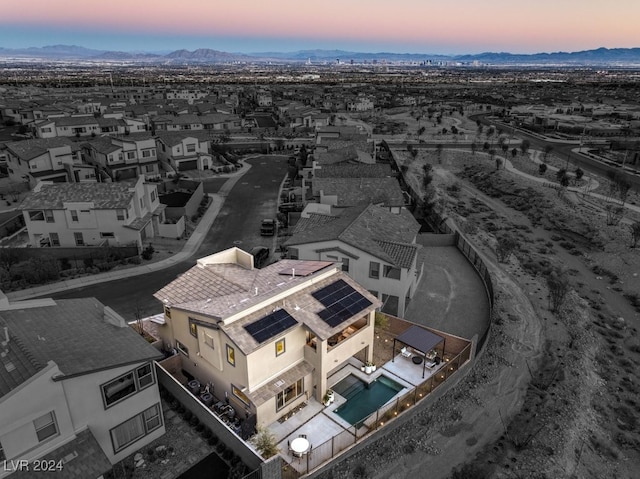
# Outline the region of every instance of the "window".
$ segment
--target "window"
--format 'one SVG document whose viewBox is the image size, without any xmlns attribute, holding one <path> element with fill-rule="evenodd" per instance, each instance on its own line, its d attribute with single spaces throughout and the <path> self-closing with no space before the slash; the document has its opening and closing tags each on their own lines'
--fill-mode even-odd
<svg viewBox="0 0 640 479">
<path fill-rule="evenodd" d="M 154 165 L 152 164 L 148 164 L 150 165 L 145 165 L 145 172 L 150 173 L 154 171 L 155 169 Z"/>
<path fill-rule="evenodd" d="M 147 158 L 152 156 L 151 153 L 152 153 L 151 150 L 143 150 L 142 154 L 143 158 Z"/>
<path fill-rule="evenodd" d="M 128 152 L 127 153 L 127 159 L 135 159 L 136 157 L 136 152 L 134 151 L 130 151 Z"/>
<path fill-rule="evenodd" d="M 276 341 L 275 346 L 276 356 L 278 356 L 284 353 L 286 349 L 285 344 L 285 338 L 279 339 L 281 340 Z"/>
<path fill-rule="evenodd" d="M 136 385 L 133 371 L 131 371 L 126 374 L 102 386 L 103 396 L 106 406 L 110 406 L 115 403 L 135 393 L 136 391 Z"/>
<path fill-rule="evenodd" d="M 213 349 L 215 349 L 214 342 L 214 336 L 210 335 L 209 333 L 205 332 L 204 335 L 204 343 L 208 346 Z"/>
<path fill-rule="evenodd" d="M 124 209 L 118 209 L 116 210 L 117 220 L 123 221 L 124 219 L 128 217 L 127 211 Z"/>
<path fill-rule="evenodd" d="M 105 407 L 106 408 L 144 389 L 155 382 L 151 363 L 148 363 L 113 380 L 101 386 Z"/>
<path fill-rule="evenodd" d="M 45 216 L 46 222 L 51 223 L 55 222 L 54 218 L 53 211 L 51 210 L 45 210 Z"/>
<path fill-rule="evenodd" d="M 276 399 L 276 411 L 281 409 L 304 393 L 303 383 L 303 379 L 300 379 L 293 384 L 289 386 L 284 390 L 277 394 Z"/>
<path fill-rule="evenodd" d="M 44 221 L 44 212 L 42 211 L 29 211 L 29 219 L 32 221 Z"/>
<path fill-rule="evenodd" d="M 171 318 L 171 308 L 169 306 L 165 306 L 164 309 L 165 314 L 167 318 Z"/>
<path fill-rule="evenodd" d="M 142 389 L 154 383 L 154 378 L 152 368 L 150 363 L 141 367 L 136 370 L 136 376 L 138 380 L 139 389 Z"/>
<path fill-rule="evenodd" d="M 185 345 L 180 342 L 176 340 L 176 348 L 182 353 L 186 356 L 188 357 L 189 355 L 188 349 Z"/>
<path fill-rule="evenodd" d="M 51 246 L 60 246 L 60 242 L 58 233 L 52 232 L 49 234 L 50 242 Z"/>
<path fill-rule="evenodd" d="M 51 131 L 51 128 L 43 128 L 40 130 L 44 133 L 51 133 L 52 129 Z"/>
<path fill-rule="evenodd" d="M 400 279 L 401 272 L 400 268 L 384 265 L 384 267 L 383 271 L 384 277 L 394 279 Z"/>
<path fill-rule="evenodd" d="M 34 420 L 33 422 L 39 443 L 58 434 L 58 431 L 55 419 L 54 411 L 52 411 Z"/>
<path fill-rule="evenodd" d="M 194 318 L 189 318 L 189 328 L 191 335 L 197 338 L 198 336 L 197 325 L 193 319 Z"/>
<path fill-rule="evenodd" d="M 103 238 L 115 238 L 115 234 L 112 232 L 100 232 L 100 237 Z"/>
<path fill-rule="evenodd" d="M 3 447 L 1 443 L 0 444 L 0 461 L 6 461 L 6 455 L 5 455 Z"/>
<path fill-rule="evenodd" d="M 369 277 L 378 279 L 380 274 L 380 263 L 374 262 L 370 262 L 369 275 Z"/>
<path fill-rule="evenodd" d="M 239 399 L 245 404 L 248 406 L 250 405 L 250 402 L 247 396 L 243 393 L 241 389 L 232 384 L 231 386 L 232 388 L 232 394 Z"/>
<path fill-rule="evenodd" d="M 227 344 L 226 347 L 227 359 L 228 363 L 234 366 L 235 366 L 235 349 Z"/>
<path fill-rule="evenodd" d="M 156 193 L 155 190 L 152 190 L 150 194 L 151 200 L 152 202 L 155 201 L 156 197 Z"/>
<path fill-rule="evenodd" d="M 189 152 L 195 152 L 196 150 L 196 145 L 194 144 L 187 144 L 186 147 L 186 151 Z"/>
<path fill-rule="evenodd" d="M 82 232 L 74 232 L 74 237 L 76 246 L 82 246 L 84 245 L 83 234 Z"/>
<path fill-rule="evenodd" d="M 342 271 L 349 273 L 349 258 L 344 258 L 343 256 L 342 261 Z"/>
<path fill-rule="evenodd" d="M 162 425 L 160 414 L 160 409 L 158 404 L 155 405 L 112 429 L 110 432 L 114 450 L 115 454 L 116 453 L 158 428 Z"/>
<path fill-rule="evenodd" d="M 78 214 L 77 210 L 70 210 L 71 218 L 73 222 L 78 222 Z"/>
</svg>

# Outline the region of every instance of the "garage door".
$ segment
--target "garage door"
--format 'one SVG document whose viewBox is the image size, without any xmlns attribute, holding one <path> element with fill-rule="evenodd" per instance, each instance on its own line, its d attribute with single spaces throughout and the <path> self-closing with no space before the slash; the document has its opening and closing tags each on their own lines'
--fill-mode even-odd
<svg viewBox="0 0 640 479">
<path fill-rule="evenodd" d="M 178 170 L 179 169 L 180 171 L 193 170 L 197 169 L 197 160 L 191 160 L 187 161 L 184 161 L 180 162 Z"/>
</svg>

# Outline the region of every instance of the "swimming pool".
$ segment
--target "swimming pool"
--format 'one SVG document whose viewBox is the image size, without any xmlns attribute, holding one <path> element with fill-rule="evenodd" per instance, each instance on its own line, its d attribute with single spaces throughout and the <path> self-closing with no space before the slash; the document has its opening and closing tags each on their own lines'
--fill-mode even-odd
<svg viewBox="0 0 640 479">
<path fill-rule="evenodd" d="M 347 399 L 346 403 L 334 410 L 340 417 L 352 425 L 356 425 L 388 401 L 404 388 L 404 387 L 391 379 L 382 375 L 372 382 L 368 384 L 353 375 L 349 375 L 331 388 L 337 393 Z"/>
</svg>

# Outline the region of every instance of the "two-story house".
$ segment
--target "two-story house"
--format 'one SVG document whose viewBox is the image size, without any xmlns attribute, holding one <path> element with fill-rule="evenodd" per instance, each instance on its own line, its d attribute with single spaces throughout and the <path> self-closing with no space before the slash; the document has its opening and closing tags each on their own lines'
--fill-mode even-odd
<svg viewBox="0 0 640 479">
<path fill-rule="evenodd" d="M 11 181 L 18 183 L 28 183 L 30 188 L 39 181 L 72 182 L 96 182 L 95 168 L 82 162 L 79 145 L 68 138 L 49 138 L 47 139 L 33 139 L 10 143 L 6 145 L 7 169 Z"/>
<path fill-rule="evenodd" d="M 90 140 L 83 144 L 82 148 L 84 157 L 88 163 L 96 165 L 114 181 L 118 181 L 142 176 L 147 179 L 160 177 L 160 168 L 155 139 L 148 133 L 138 133 L 119 137 L 101 137 Z"/>
<path fill-rule="evenodd" d="M 176 171 L 195 170 L 206 170 L 211 168 L 213 164 L 212 156 L 209 152 L 209 146 L 210 142 L 208 133 L 204 132 L 197 133 L 193 132 L 159 132 L 156 139 L 158 155 L 159 159 L 167 164 Z"/>
<path fill-rule="evenodd" d="M 52 246 L 69 247 L 91 245 L 127 245 L 134 244 L 141 246 L 158 231 L 158 224 L 163 222 L 165 206 L 159 202 L 156 183 L 146 183 L 141 176 L 136 182 L 106 183 L 87 184 L 81 183 L 38 183 L 31 193 L 26 196 L 20 206 L 29 236 L 30 243 L 33 247 Z"/>
<path fill-rule="evenodd" d="M 181 360 L 183 370 L 202 381 L 212 382 L 216 397 L 226 397 L 240 415 L 255 415 L 258 426 L 269 424 L 312 396 L 320 402 L 327 388 L 327 378 L 330 372 L 341 367 L 356 354 L 367 361 L 372 361 L 374 332 L 374 313 L 380 302 L 341 270 L 340 265 L 333 262 L 283 260 L 261 269 L 254 268 L 254 257 L 236 247 L 197 260 L 196 265 L 153 295 L 164 305 L 163 325 L 158 329 L 166 348 L 175 348 Z"/>
<path fill-rule="evenodd" d="M 305 260 L 334 261 L 342 263 L 342 270 L 373 294 L 382 300 L 384 312 L 403 317 L 407 304 L 413 296 L 423 273 L 423 264 L 418 264 L 418 252 L 421 246 L 415 242 L 421 226 L 405 208 L 398 213 L 393 213 L 386 208 L 364 204 L 348 208 L 313 208 L 320 205 L 309 204 L 296 225 L 293 235 L 284 244 L 288 249 L 287 257 Z"/>
<path fill-rule="evenodd" d="M 32 469 L 35 460 L 46 460 L 51 467 L 49 474 L 65 477 L 100 478 L 118 462 L 164 434 L 164 428 L 160 398 L 153 361 L 162 358 L 161 354 L 126 323 L 122 317 L 93 298 L 59 300 L 43 299 L 12 303 L 0 292 L 0 465 L 0 477 L 35 477 L 40 475 Z M 24 466 L 25 462 L 31 466 L 29 471 Z"/>
</svg>

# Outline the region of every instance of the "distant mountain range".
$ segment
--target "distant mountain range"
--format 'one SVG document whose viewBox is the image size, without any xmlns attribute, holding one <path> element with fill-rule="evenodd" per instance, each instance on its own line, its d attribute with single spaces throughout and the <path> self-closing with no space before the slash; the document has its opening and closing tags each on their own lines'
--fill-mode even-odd
<svg viewBox="0 0 640 479">
<path fill-rule="evenodd" d="M 51 46 L 16 49 L 0 48 L 0 58 L 14 58 L 60 60 L 115 61 L 166 64 L 210 64 L 244 62 L 248 63 L 267 62 L 302 62 L 309 61 L 317 63 L 348 62 L 360 63 L 383 62 L 411 62 L 436 64 L 446 62 L 469 64 L 475 63 L 498 65 L 625 65 L 640 64 L 640 48 L 600 48 L 587 51 L 520 54 L 488 52 L 477 54 L 455 55 L 400 53 L 368 53 L 337 50 L 304 50 L 293 52 L 263 52 L 247 54 L 224 52 L 212 49 L 178 50 L 165 54 L 95 50 L 73 45 L 53 45 Z"/>
</svg>

